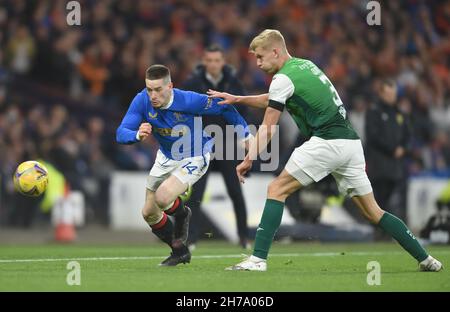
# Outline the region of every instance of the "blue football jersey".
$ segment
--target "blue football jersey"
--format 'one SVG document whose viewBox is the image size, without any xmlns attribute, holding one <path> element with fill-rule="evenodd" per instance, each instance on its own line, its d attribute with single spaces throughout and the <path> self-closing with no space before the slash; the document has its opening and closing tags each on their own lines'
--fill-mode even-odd
<svg viewBox="0 0 450 312">
<path fill-rule="evenodd" d="M 222 115 L 228 124 L 238 126 L 237 130 L 238 138 L 246 138 L 250 133 L 246 122 L 233 106 L 229 105 L 220 105 L 216 103 L 221 99 L 214 99 L 210 98 L 206 95 L 174 88 L 172 101 L 163 108 L 155 108 L 151 105 L 151 101 L 145 88 L 141 92 L 136 95 L 116 132 L 116 139 L 118 143 L 125 144 L 130 144 L 138 142 L 137 135 L 138 130 L 141 123 L 146 122 L 152 124 L 152 133 L 160 145 L 160 149 L 165 156 L 171 159 L 178 160 L 189 157 L 204 155 L 212 151 L 213 139 L 204 132 L 201 119 L 201 115 Z"/>
</svg>

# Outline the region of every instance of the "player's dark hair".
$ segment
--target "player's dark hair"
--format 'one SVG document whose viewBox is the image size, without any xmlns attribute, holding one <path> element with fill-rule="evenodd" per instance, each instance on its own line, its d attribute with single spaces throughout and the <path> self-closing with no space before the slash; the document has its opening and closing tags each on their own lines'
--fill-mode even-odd
<svg viewBox="0 0 450 312">
<path fill-rule="evenodd" d="M 212 44 L 208 46 L 205 50 L 207 52 L 219 52 L 223 54 L 224 54 L 224 49 L 218 44 Z"/>
<path fill-rule="evenodd" d="M 168 78 L 170 82 L 170 70 L 166 66 L 158 64 L 154 64 L 156 65 L 151 65 L 146 71 L 146 79 L 153 80 Z"/>
<path fill-rule="evenodd" d="M 384 86 L 395 87 L 396 85 L 396 83 L 394 79 L 390 78 L 386 78 L 381 81 L 381 86 L 384 87 Z"/>
</svg>

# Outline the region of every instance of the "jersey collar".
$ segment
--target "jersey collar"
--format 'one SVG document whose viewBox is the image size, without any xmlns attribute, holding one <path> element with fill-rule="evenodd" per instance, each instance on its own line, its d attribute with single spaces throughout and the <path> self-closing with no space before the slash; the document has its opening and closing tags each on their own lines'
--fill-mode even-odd
<svg viewBox="0 0 450 312">
<path fill-rule="evenodd" d="M 173 103 L 174 98 L 174 94 L 173 89 L 171 95 L 169 102 L 164 106 L 159 109 L 164 109 L 162 110 L 166 109 L 170 108 L 170 107 Z"/>
</svg>

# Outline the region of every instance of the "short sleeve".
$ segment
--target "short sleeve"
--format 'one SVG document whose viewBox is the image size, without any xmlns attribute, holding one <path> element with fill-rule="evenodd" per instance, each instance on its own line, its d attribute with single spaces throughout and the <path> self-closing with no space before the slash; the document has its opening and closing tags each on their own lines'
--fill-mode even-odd
<svg viewBox="0 0 450 312">
<path fill-rule="evenodd" d="M 293 94 L 295 89 L 293 84 L 291 80 L 284 74 L 276 74 L 273 78 L 269 88 L 269 106 L 277 109 L 282 110 L 287 101 Z"/>
</svg>

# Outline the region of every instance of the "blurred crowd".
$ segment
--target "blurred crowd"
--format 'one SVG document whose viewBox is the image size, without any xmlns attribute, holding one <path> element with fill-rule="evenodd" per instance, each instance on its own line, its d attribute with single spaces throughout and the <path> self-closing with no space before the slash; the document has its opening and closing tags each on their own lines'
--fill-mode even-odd
<svg viewBox="0 0 450 312">
<path fill-rule="evenodd" d="M 133 170 L 147 170 L 151 167 L 157 147 L 153 140 L 127 147 L 115 144 L 114 132 L 134 95 L 144 87 L 144 71 L 150 65 L 158 62 L 170 68 L 175 86 L 181 85 L 200 61 L 203 49 L 210 44 L 217 43 L 225 49 L 227 62 L 235 68 L 249 94 L 266 92 L 271 78 L 257 68 L 253 56 L 248 53 L 248 44 L 255 35 L 265 28 L 276 28 L 284 34 L 291 55 L 310 59 L 323 69 L 335 86 L 347 108 L 352 122 L 364 141 L 365 113 L 375 101 L 374 89 L 379 79 L 394 78 L 399 88 L 398 108 L 408 117 L 413 137 L 407 165 L 409 175 L 427 172 L 448 174 L 450 166 L 450 2 L 435 0 L 381 1 L 381 26 L 370 26 L 366 23 L 367 1 L 255 0 L 200 1 L 178 0 L 154 1 L 143 0 L 131 1 L 121 0 L 81 1 L 81 25 L 69 26 L 66 21 L 68 1 L 55 1 L 0 0 L 0 172 L 2 178 L 0 184 L 0 222 L 4 222 L 9 200 L 14 197 L 10 177 L 17 164 L 28 159 L 46 159 L 65 175 L 71 187 L 84 191 L 96 219 L 100 214 L 103 222 L 107 222 L 107 200 L 108 176 L 114 169 Z M 283 132 L 281 136 L 285 145 L 296 140 L 297 132 Z M 252 120 L 260 121 L 260 115 L 252 115 Z M 96 208 L 104 211 L 95 215 Z"/>
</svg>

